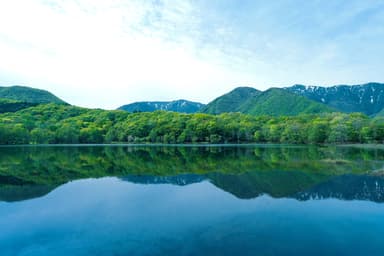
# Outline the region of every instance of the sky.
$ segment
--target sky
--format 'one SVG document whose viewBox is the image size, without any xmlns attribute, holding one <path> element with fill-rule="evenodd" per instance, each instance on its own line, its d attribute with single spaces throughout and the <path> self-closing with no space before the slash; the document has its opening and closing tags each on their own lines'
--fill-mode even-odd
<svg viewBox="0 0 384 256">
<path fill-rule="evenodd" d="M 206 103 L 238 86 L 248 86 L 263 90 L 273 87 L 283 87 L 298 84 L 327 86 L 341 84 L 360 84 L 372 81 L 384 83 L 384 1 L 380 0 L 273 0 L 62 0 L 0 0 L 0 86 L 22 85 L 48 90 L 71 104 L 84 107 L 114 109 L 122 105 L 138 101 L 164 101 L 182 99 Z"/>
</svg>

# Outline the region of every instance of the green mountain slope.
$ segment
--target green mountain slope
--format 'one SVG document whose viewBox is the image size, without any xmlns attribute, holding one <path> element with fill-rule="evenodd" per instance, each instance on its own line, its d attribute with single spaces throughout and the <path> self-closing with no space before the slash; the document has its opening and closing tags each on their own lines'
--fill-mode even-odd
<svg viewBox="0 0 384 256">
<path fill-rule="evenodd" d="M 260 94 L 261 92 L 253 88 L 249 87 L 239 87 L 224 95 L 217 98 L 201 109 L 200 112 L 211 114 L 218 114 L 228 112 L 241 112 L 240 109 L 243 104 L 248 100 Z"/>
<path fill-rule="evenodd" d="M 228 112 L 239 112 L 254 115 L 271 115 L 275 116 L 284 115 L 312 114 L 316 113 L 335 112 L 336 110 L 321 103 L 308 99 L 305 97 L 288 91 L 283 89 L 276 88 L 272 88 L 266 91 L 262 92 L 252 88 L 246 87 L 240 87 L 216 99 L 203 108 L 201 112 L 212 114 L 218 114 Z"/>
<path fill-rule="evenodd" d="M 65 102 L 51 93 L 47 91 L 28 87 L 20 86 L 13 86 L 9 87 L 0 87 L 0 98 L 19 101 L 21 102 L 32 103 L 53 103 L 66 104 L 66 102 Z"/>
<path fill-rule="evenodd" d="M 303 96 L 298 95 L 289 92 L 283 89 L 276 88 L 272 88 L 256 96 L 249 99 L 239 108 L 240 112 L 253 115 L 269 115 L 276 116 L 285 115 L 289 116 L 301 114 L 311 114 L 331 112 L 335 112 L 337 111 L 321 103 L 316 102 L 308 99 Z"/>
</svg>

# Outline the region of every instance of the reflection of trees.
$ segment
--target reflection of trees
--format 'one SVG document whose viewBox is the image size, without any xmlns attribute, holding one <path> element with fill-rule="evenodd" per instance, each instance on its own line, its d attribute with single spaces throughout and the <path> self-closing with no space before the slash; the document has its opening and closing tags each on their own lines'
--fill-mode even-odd
<svg viewBox="0 0 384 256">
<path fill-rule="evenodd" d="M 13 147 L 0 148 L 0 195 L 6 186 L 10 189 L 20 186 L 47 186 L 52 188 L 72 180 L 86 178 L 111 176 L 135 178 L 136 182 L 152 182 L 156 180 L 161 183 L 186 184 L 208 179 L 217 186 L 241 198 L 250 198 L 266 193 L 276 197 L 291 196 L 310 189 L 318 185 L 344 174 L 363 174 L 373 170 L 382 168 L 384 155 L 379 149 L 373 150 L 344 147 L 294 147 L 270 146 L 255 146 L 232 147 L 202 147 L 189 146 L 183 147 L 161 146 L 142 146 L 44 147 Z"/>
<path fill-rule="evenodd" d="M 274 170 L 287 171 L 297 171 L 309 173 L 321 172 L 330 175 L 334 175 L 346 173 L 358 173 L 381 168 L 384 156 L 375 150 L 370 150 L 354 148 L 318 147 L 282 147 L 274 146 L 254 147 L 250 146 L 238 147 L 181 147 L 159 146 L 111 146 L 107 147 L 26 147 L 0 148 L 0 158 L 2 165 L 0 171 L 0 175 L 12 177 L 29 184 L 60 184 L 74 179 L 94 177 L 113 176 L 123 176 L 131 174 L 154 175 L 168 176 L 186 173 L 201 174 L 215 173 L 236 174 L 254 171 L 270 171 Z"/>
</svg>

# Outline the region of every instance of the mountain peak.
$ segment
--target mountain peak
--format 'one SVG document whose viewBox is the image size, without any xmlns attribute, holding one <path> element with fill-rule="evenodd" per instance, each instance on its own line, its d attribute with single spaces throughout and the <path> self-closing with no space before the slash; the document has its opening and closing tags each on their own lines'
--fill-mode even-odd
<svg viewBox="0 0 384 256">
<path fill-rule="evenodd" d="M 256 94 L 262 92 L 252 87 L 240 86 L 242 87 L 237 87 L 228 93 L 229 94 L 235 94 L 233 93 L 242 94 Z"/>
<path fill-rule="evenodd" d="M 211 114 L 219 114 L 225 112 L 240 112 L 241 105 L 246 101 L 251 98 L 261 93 L 260 91 L 254 88 L 250 87 L 237 87 L 228 93 L 224 95 L 217 98 L 210 103 L 208 105 L 201 109 L 201 112 Z"/>
</svg>

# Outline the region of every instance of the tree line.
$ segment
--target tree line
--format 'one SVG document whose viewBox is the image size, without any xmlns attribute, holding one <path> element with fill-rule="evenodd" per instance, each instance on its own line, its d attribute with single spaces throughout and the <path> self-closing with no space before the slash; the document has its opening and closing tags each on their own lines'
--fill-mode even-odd
<svg viewBox="0 0 384 256">
<path fill-rule="evenodd" d="M 384 143 L 384 117 L 371 118 L 361 113 L 332 113 L 312 115 L 286 116 L 275 117 L 269 116 L 252 116 L 239 113 L 226 113 L 218 115 L 213 115 L 200 113 L 188 114 L 160 111 L 152 112 L 130 113 L 124 111 L 91 109 L 55 104 L 44 104 L 11 113 L 0 114 L 0 144 L 63 144 L 86 143 L 163 143 L 167 144 L 180 143 L 280 143 L 303 144 L 344 143 Z"/>
</svg>

